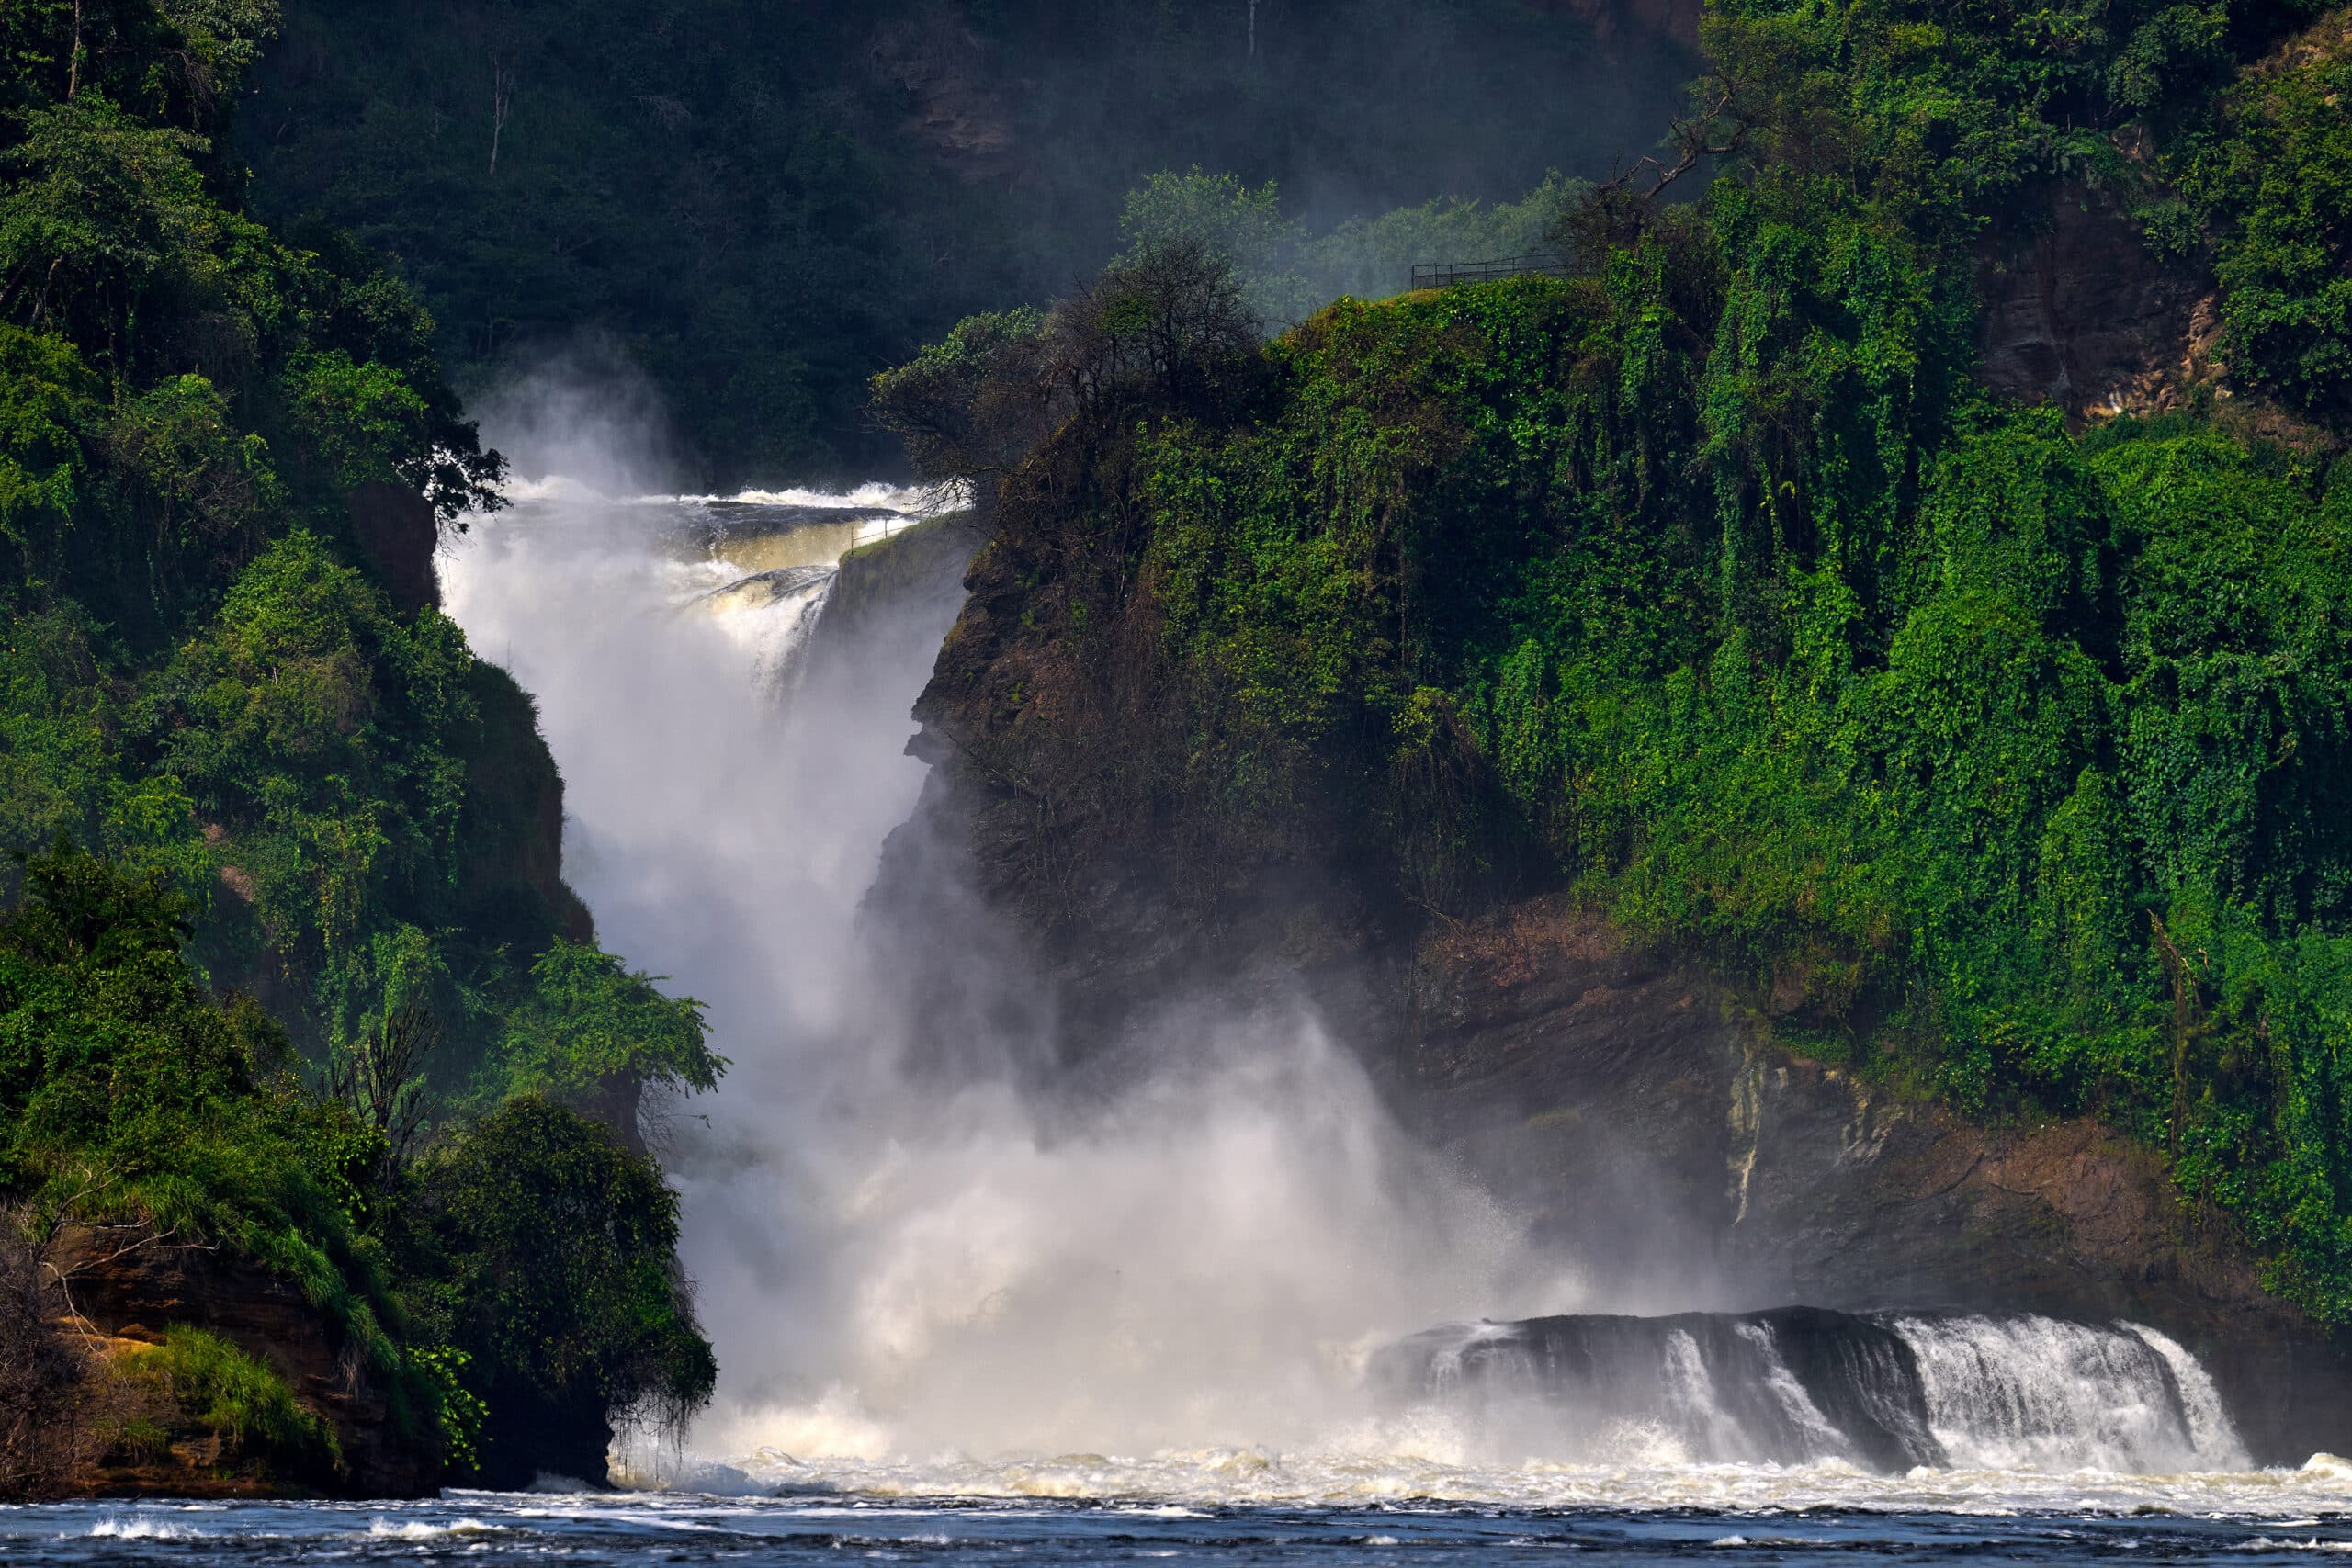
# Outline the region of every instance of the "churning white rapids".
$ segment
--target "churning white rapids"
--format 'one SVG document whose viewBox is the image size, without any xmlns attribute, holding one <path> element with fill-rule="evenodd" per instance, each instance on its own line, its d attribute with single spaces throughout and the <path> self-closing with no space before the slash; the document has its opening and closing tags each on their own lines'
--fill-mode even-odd
<svg viewBox="0 0 2352 1568">
<path fill-rule="evenodd" d="M 680 1449 L 621 1450 L 619 1473 L 707 1491 L 1084 1497 L 1181 1506 L 1443 1498 L 1533 1506 L 2225 1511 L 2286 1517 L 2352 1507 L 2352 1464 L 2320 1455 L 2298 1469 L 2253 1470 L 2201 1368 L 2170 1339 L 2132 1325 L 1912 1314 L 1849 1320 L 1883 1371 L 1838 1383 L 1792 1337 L 1817 1330 L 1783 1314 L 1705 1314 L 1627 1331 L 1622 1316 L 1732 1303 L 1719 1280 L 1703 1299 L 1623 1301 L 1577 1259 L 1544 1257 L 1468 1180 L 1397 1133 L 1351 1056 L 1305 1008 L 1191 1009 L 1158 1029 L 1167 1069 L 1081 1111 L 1033 1106 L 1015 1088 L 1031 1026 L 1003 1008 L 944 1023 L 900 1006 L 910 965 L 997 967 L 1017 962 L 953 885 L 923 889 L 965 937 L 883 962 L 861 942 L 858 912 L 889 833 L 911 816 L 924 772 L 903 750 L 948 610 L 863 641 L 816 634 L 843 552 L 915 524 L 920 498 L 889 490 L 617 499 L 550 479 L 453 543 L 441 560 L 447 604 L 481 655 L 505 664 L 534 695 L 567 784 L 566 874 L 594 909 L 605 944 L 703 1000 L 731 1071 L 717 1097 L 671 1108 L 666 1154 L 684 1197 L 684 1254 L 723 1370 L 719 1396 Z M 919 1039 L 953 1029 L 953 1078 L 911 1067 Z"/>
</svg>

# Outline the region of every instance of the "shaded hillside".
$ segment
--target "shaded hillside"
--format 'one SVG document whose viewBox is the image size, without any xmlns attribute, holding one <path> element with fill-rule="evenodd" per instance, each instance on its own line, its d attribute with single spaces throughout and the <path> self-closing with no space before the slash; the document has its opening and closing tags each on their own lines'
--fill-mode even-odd
<svg viewBox="0 0 2352 1568">
<path fill-rule="evenodd" d="M 285 220 L 319 212 L 390 256 L 438 321 L 434 344 L 462 385 L 582 333 L 605 333 L 656 382 L 699 485 L 852 476 L 890 458 L 856 419 L 862 381 L 968 311 L 1044 299 L 1101 265 L 1114 247 L 1121 196 L 1148 173 L 1196 164 L 1281 184 L 1297 212 L 1322 225 L 1442 195 L 1513 198 L 1555 169 L 1601 177 L 1653 143 L 1690 61 L 1670 36 L 1697 8 L 1538 5 L 1521 0 L 1263 0 L 1263 4 L 917 0 L 854 5 L 616 5 L 602 0 L 401 4 L 299 0 L 257 71 L 239 139 L 260 210 Z"/>
</svg>

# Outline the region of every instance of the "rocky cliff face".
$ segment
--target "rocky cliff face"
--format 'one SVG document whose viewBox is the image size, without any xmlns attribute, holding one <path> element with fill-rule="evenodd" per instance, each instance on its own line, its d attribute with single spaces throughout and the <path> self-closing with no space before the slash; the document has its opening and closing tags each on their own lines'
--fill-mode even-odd
<svg viewBox="0 0 2352 1568">
<path fill-rule="evenodd" d="M 1464 1151 L 1502 1192 L 1600 1270 L 1623 1269 L 1662 1292 L 1694 1286 L 1726 1305 L 1929 1306 L 2126 1318 L 2156 1326 L 2191 1347 L 2213 1371 L 2253 1452 L 2266 1462 L 2296 1462 L 2352 1441 L 2352 1367 L 2340 1345 L 2262 1292 L 2253 1263 L 2215 1218 L 2181 1200 L 2151 1156 L 2088 1121 L 1985 1128 L 1773 1045 L 1770 1023 L 1700 967 L 1639 953 L 1602 924 L 1556 901 L 1537 899 L 1430 940 L 1416 954 L 1383 1047 L 1398 1105 L 1430 1135 Z"/>
<path fill-rule="evenodd" d="M 2072 182 L 2057 190 L 2037 222 L 2018 225 L 2021 232 L 1986 244 L 1980 270 L 1982 381 L 1997 393 L 2023 401 L 2056 403 L 2078 423 L 2125 413 L 2150 414 L 2182 405 L 2200 386 L 2227 396 L 2213 348 L 2219 324 L 2214 293 L 2192 269 L 2161 265 L 2111 196 Z"/>
<path fill-rule="evenodd" d="M 106 1375 L 136 1361 L 176 1325 L 207 1329 L 277 1371 L 300 1404 L 333 1424 L 343 1458 L 343 1473 L 292 1476 L 256 1463 L 225 1463 L 220 1438 L 182 1433 L 170 1445 L 134 1454 L 120 1450 L 87 1452 L 62 1479 L 61 1491 L 85 1495 L 266 1496 L 322 1490 L 359 1498 L 426 1495 L 438 1483 L 439 1457 L 393 1406 L 355 1348 L 335 1331 L 325 1312 L 304 1299 L 297 1286 L 244 1258 L 141 1233 L 74 1225 L 59 1234 L 41 1259 L 62 1314 L 54 1325 L 58 1337 L 86 1358 L 89 1397 L 102 1401 Z"/>
<path fill-rule="evenodd" d="M 1027 628 L 1026 585 L 992 549 L 974 563 L 968 601 L 921 705 L 917 750 L 937 764 L 915 820 L 893 840 L 870 908 L 913 955 L 946 874 L 963 878 L 970 898 L 953 906 L 960 941 L 984 920 L 1006 926 L 1051 975 L 1050 998 L 1029 1000 L 1033 1017 L 1059 1020 L 1055 1071 L 1081 1077 L 1170 993 L 1202 987 L 1228 1003 L 1305 988 L 1361 1053 L 1405 1122 L 1461 1158 L 1497 1195 L 1587 1267 L 1612 1301 L 1646 1311 L 1776 1306 L 2008 1308 L 2141 1321 L 2177 1337 L 2211 1368 L 2255 1455 L 2277 1463 L 2352 1448 L 2352 1366 L 2344 1345 L 2263 1292 L 2254 1262 L 2216 1218 L 2180 1199 L 2152 1154 L 2088 1122 L 1987 1127 L 1776 1044 L 1769 998 L 1747 998 L 1700 964 L 1642 950 L 1556 897 L 1512 901 L 1470 924 L 1408 921 L 1364 897 L 1345 875 L 1282 864 L 1224 868 L 1230 893 L 1209 921 L 1184 902 L 1184 847 L 1139 830 L 1124 855 L 1088 854 L 1055 881 L 1059 821 L 1051 794 L 984 758 L 1023 706 L 1033 714 L 1059 690 L 1051 637 Z M 986 1013 L 1005 997 L 927 997 L 940 1017 Z"/>
</svg>

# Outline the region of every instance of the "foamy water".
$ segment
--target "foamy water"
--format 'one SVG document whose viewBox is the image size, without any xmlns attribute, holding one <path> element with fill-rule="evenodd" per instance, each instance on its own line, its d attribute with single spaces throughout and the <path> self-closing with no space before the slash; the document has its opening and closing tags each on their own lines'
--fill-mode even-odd
<svg viewBox="0 0 2352 1568">
<path fill-rule="evenodd" d="M 985 1461 L 943 1456 L 922 1461 L 801 1459 L 774 1450 L 745 1456 L 733 1465 L 694 1463 L 662 1479 L 688 1490 L 816 1493 L 879 1499 L 1057 1499 L 1213 1509 L 1238 1507 L 1363 1507 L 1419 1502 L 1521 1510 L 1583 1508 L 1643 1511 L 1692 1509 L 1741 1513 L 1831 1508 L 1892 1513 L 2128 1515 L 2147 1508 L 2185 1515 L 2316 1519 L 2352 1511 L 2352 1461 L 2323 1454 L 2298 1467 L 2159 1475 L 2130 1475 L 2098 1470 L 1925 1468 L 1888 1477 L 1835 1462 L 1804 1466 L 1693 1464 L 1667 1449 L 1614 1466 L 1561 1464 L 1532 1458 L 1506 1466 L 1454 1462 L 1442 1432 L 1366 1431 L 1353 1444 L 1298 1454 L 1246 1448 L 1170 1450 L 1145 1457 L 1064 1454 Z"/>
<path fill-rule="evenodd" d="M 2250 1487 L 2251 1506 L 2213 1509 L 2214 1488 L 2183 1492 L 2188 1511 L 2153 1511 L 2086 1491 L 2044 1512 L 2030 1501 L 2017 1507 L 1913 1506 L 1889 1496 L 1857 1507 L 1839 1506 L 1625 1506 L 1555 1500 L 1521 1506 L 1453 1503 L 1429 1496 L 1354 1505 L 1132 1501 L 968 1495 L 948 1500 L 817 1492 L 769 1498 L 687 1493 L 595 1495 L 454 1493 L 443 1499 L 409 1504 L 80 1504 L 0 1509 L 0 1559 L 28 1568 L 137 1562 L 215 1565 L 309 1562 L 385 1563 L 444 1561 L 591 1564 L 947 1561 L 1010 1565 L 1200 1562 L 1297 1565 L 1558 1563 L 1565 1552 L 1610 1562 L 1681 1559 L 1788 1565 L 1939 1561 L 2062 1563 L 2149 1559 L 2287 1565 L 2352 1551 L 2352 1527 L 2340 1513 L 2278 1504 L 2297 1481 Z M 1555 1489 L 1555 1500 L 1589 1495 Z"/>
</svg>

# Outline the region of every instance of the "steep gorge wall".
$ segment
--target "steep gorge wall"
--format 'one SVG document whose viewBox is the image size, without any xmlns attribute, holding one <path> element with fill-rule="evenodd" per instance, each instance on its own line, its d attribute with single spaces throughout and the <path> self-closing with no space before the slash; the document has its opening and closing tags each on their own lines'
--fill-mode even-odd
<svg viewBox="0 0 2352 1568">
<path fill-rule="evenodd" d="M 911 748 L 935 763 L 916 818 L 892 839 L 869 909 L 885 939 L 919 956 L 944 919 L 965 942 L 985 924 L 1051 976 L 1045 998 L 969 994 L 970 974 L 915 976 L 935 1017 L 968 1019 L 1015 1002 L 1057 1021 L 1055 1074 L 1067 1085 L 1111 1071 L 1157 1007 L 1204 992 L 1227 1008 L 1304 993 L 1363 1058 L 1402 1122 L 1453 1154 L 1548 1245 L 1581 1261 L 1597 1305 L 1646 1312 L 1785 1305 L 2008 1309 L 2142 1321 L 2188 1345 L 2213 1371 L 2253 1453 L 2279 1464 L 2352 1448 L 2352 1365 L 2344 1344 L 2263 1290 L 2255 1262 L 2218 1216 L 2180 1198 L 2156 1156 L 2090 1121 L 1983 1126 L 1888 1085 L 1776 1045 L 1771 998 L 1747 997 L 1701 964 L 1645 950 L 1558 897 L 1509 901 L 1469 924 L 1399 918 L 1345 874 L 1278 864 L 1217 867 L 1228 893 L 1208 919 L 1187 898 L 1187 849 L 1140 830 L 1116 853 L 1077 862 L 1049 888 L 1059 824 L 1038 784 L 983 764 L 972 738 L 1002 734 L 1016 711 L 1055 702 L 1062 677 L 1055 637 L 1029 624 L 1030 585 L 999 545 L 974 561 L 968 600 L 917 713 L 925 725 Z M 1113 730 L 1107 746 L 1147 750 L 1150 737 Z M 944 907 L 935 890 L 952 875 L 969 898 Z"/>
<path fill-rule="evenodd" d="M 1270 887 L 1254 913 L 1215 931 L 1190 926 L 1169 897 L 1168 869 L 1148 853 L 1089 886 L 1063 940 L 1042 939 L 988 872 L 1010 824 L 990 786 L 937 749 L 940 762 L 918 818 L 895 840 L 872 906 L 901 922 L 922 919 L 943 846 L 982 881 L 981 908 L 1023 931 L 1054 973 L 1053 997 L 1036 1011 L 1060 1018 L 1059 1072 L 1080 1083 L 1161 1005 L 1205 991 L 1226 1007 L 1304 992 L 1362 1056 L 1408 1129 L 1448 1152 L 1530 1226 L 1531 1241 L 1577 1260 L 1597 1307 L 1644 1312 L 1809 1304 L 1859 1311 L 1899 1307 L 2016 1310 L 2143 1322 L 2181 1340 L 2211 1369 L 2251 1450 L 2262 1462 L 2290 1463 L 2352 1446 L 2352 1362 L 2343 1343 L 2263 1291 L 2254 1261 L 2217 1216 L 2180 1199 L 2154 1156 L 2089 1120 L 1991 1127 L 1773 1043 L 1770 1018 L 1702 965 L 1645 950 L 1560 898 L 1529 898 L 1417 939 L 1385 930 L 1340 886 Z"/>
<path fill-rule="evenodd" d="M 2294 1463 L 2352 1441 L 2352 1370 L 2342 1347 L 2262 1291 L 2253 1262 L 2218 1217 L 2181 1200 L 2152 1155 L 2087 1120 L 1987 1127 L 1772 1043 L 1770 1021 L 1701 966 L 1639 951 L 1599 920 L 1555 899 L 1518 904 L 1424 944 L 1408 971 L 1413 987 L 1380 1045 L 1399 1107 L 1429 1135 L 1455 1148 L 1604 1279 L 1620 1269 L 1660 1307 L 1692 1283 L 1726 1305 L 1926 1306 L 2124 1318 L 2158 1327 L 2192 1348 L 2215 1373 L 2253 1453 L 2265 1461 Z"/>
</svg>

